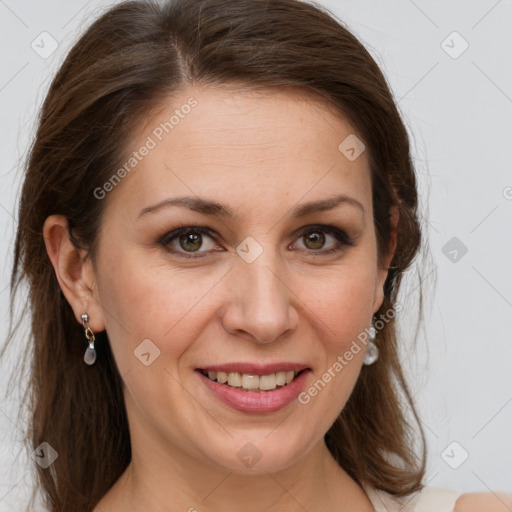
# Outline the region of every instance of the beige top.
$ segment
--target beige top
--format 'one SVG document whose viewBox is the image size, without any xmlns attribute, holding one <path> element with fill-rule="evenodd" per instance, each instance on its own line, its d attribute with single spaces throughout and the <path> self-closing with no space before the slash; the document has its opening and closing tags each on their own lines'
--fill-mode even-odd
<svg viewBox="0 0 512 512">
<path fill-rule="evenodd" d="M 454 512 L 455 503 L 464 491 L 438 487 L 425 487 L 420 491 L 403 498 L 396 498 L 383 491 L 364 486 L 363 487 L 376 512 Z"/>
</svg>

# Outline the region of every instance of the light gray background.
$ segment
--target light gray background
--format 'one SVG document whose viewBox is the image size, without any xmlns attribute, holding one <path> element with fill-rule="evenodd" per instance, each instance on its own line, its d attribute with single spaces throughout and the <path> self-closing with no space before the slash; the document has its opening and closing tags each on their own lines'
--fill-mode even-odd
<svg viewBox="0 0 512 512">
<path fill-rule="evenodd" d="M 428 302 L 425 327 L 413 354 L 412 328 L 403 327 L 404 354 L 429 445 L 428 485 L 453 487 L 468 491 L 512 491 L 512 338 L 510 331 L 512 312 L 512 173 L 510 149 L 512 145 L 512 0 L 449 1 L 403 0 L 333 0 L 321 2 L 342 18 L 367 47 L 386 74 L 410 132 L 433 261 L 422 269 Z M 0 104 L 1 112 L 0 135 L 2 190 L 0 194 L 1 252 L 4 263 L 0 286 L 0 311 L 5 333 L 8 322 L 8 283 L 20 176 L 19 163 L 25 154 L 34 129 L 34 119 L 52 77 L 77 36 L 97 14 L 115 2 L 76 0 L 0 0 Z M 19 510 L 31 486 L 30 453 L 20 452 L 21 424 L 16 423 L 17 396 L 0 401 L 0 512 Z M 46 30 L 58 43 L 58 49 L 45 59 L 30 47 L 33 41 L 50 49 L 48 36 L 39 36 Z M 5 360 L 0 369 L 2 391 L 7 383 L 6 373 L 13 363 Z M 412 276 L 405 284 L 404 294 L 413 294 L 418 283 Z M 14 362 L 16 353 L 10 353 L 9 360 Z M 468 251 L 462 255 L 462 243 Z"/>
</svg>

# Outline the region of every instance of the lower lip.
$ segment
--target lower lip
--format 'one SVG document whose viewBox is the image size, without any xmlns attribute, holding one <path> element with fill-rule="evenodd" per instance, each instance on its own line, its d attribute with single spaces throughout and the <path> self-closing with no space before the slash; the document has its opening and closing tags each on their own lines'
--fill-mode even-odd
<svg viewBox="0 0 512 512">
<path fill-rule="evenodd" d="M 257 392 L 245 391 L 219 383 L 210 379 L 198 370 L 195 370 L 210 391 L 222 402 L 227 405 L 236 410 L 247 413 L 266 413 L 278 411 L 286 406 L 296 399 L 301 392 L 310 370 L 305 370 L 292 381 L 288 384 L 278 389 L 271 391 L 265 391 Z"/>
</svg>

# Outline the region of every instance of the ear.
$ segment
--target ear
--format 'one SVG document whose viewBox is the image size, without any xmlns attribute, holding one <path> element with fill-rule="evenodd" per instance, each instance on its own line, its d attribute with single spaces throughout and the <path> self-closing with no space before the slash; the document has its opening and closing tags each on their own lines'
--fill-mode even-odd
<svg viewBox="0 0 512 512">
<path fill-rule="evenodd" d="M 85 251 L 76 247 L 70 238 L 67 218 L 62 215 L 51 215 L 45 221 L 43 228 L 43 235 L 48 255 L 54 268 L 57 280 L 63 293 L 74 312 L 77 322 L 82 324 L 81 315 L 85 313 L 89 314 L 89 324 L 94 332 L 100 332 L 105 330 L 103 315 L 95 287 L 95 276 L 91 258 L 84 263 Z"/>
<path fill-rule="evenodd" d="M 384 289 L 383 291 L 384 284 L 388 275 L 388 270 L 396 249 L 397 243 L 397 229 L 399 217 L 399 208 L 397 204 L 390 207 L 390 239 L 386 256 L 384 259 L 384 266 L 378 268 L 373 309 L 374 314 L 380 307 L 384 299 Z"/>
</svg>

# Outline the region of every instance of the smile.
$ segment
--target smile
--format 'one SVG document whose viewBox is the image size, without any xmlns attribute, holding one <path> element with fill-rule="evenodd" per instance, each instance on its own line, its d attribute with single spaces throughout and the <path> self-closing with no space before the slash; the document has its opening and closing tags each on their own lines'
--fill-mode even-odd
<svg viewBox="0 0 512 512">
<path fill-rule="evenodd" d="M 307 365 L 288 363 L 278 363 L 263 365 L 257 365 L 246 363 L 232 363 L 196 369 L 196 373 L 205 386 L 206 392 L 220 402 L 238 411 L 245 413 L 270 413 L 279 411 L 294 402 L 304 387 L 311 370 Z"/>
</svg>

